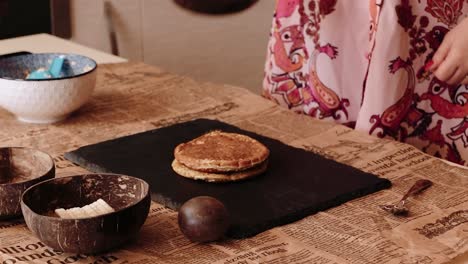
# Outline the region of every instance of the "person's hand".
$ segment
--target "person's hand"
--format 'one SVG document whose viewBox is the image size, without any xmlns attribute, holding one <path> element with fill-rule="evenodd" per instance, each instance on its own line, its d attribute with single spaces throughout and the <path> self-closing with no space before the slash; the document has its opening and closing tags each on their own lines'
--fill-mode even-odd
<svg viewBox="0 0 468 264">
<path fill-rule="evenodd" d="M 440 46 L 437 50 L 432 59 L 433 63 L 430 69 L 438 79 L 451 85 L 468 84 L 468 20 L 466 17 L 464 20 L 446 34 Z"/>
</svg>

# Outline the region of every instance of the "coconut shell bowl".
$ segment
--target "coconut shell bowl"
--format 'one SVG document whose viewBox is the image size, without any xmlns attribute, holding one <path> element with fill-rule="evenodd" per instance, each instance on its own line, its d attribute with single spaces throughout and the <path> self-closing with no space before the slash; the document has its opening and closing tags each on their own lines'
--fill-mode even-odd
<svg viewBox="0 0 468 264">
<path fill-rule="evenodd" d="M 55 168 L 53 159 L 46 153 L 33 149 L 17 147 L 0 148 L 0 220 L 3 220 L 21 216 L 21 197 L 24 191 L 33 185 L 45 180 L 54 178 L 55 174 Z"/>
<path fill-rule="evenodd" d="M 26 190 L 23 196 L 21 205 L 25 221 L 30 230 L 45 244 L 57 250 L 70 253 L 91 254 L 107 251 L 117 247 L 137 237 L 140 229 L 148 215 L 151 201 L 149 189 L 149 185 L 143 180 L 129 176 L 113 174 L 87 174 L 53 179 L 39 183 Z M 67 209 L 88 206 L 99 199 L 103 200 L 115 211 L 96 216 L 66 219 L 58 216 L 55 210 L 61 208 Z"/>
</svg>

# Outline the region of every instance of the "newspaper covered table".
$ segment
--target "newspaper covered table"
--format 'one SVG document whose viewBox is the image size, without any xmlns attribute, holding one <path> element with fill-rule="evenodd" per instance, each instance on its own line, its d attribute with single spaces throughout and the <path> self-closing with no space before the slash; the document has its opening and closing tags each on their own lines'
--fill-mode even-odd
<svg viewBox="0 0 468 264">
<path fill-rule="evenodd" d="M 185 77 L 174 75 L 141 63 L 123 63 L 100 66 L 97 88 L 92 100 L 77 113 L 64 122 L 51 125 L 36 125 L 20 123 L 8 113 L 0 109 L 0 146 L 26 146 L 46 151 L 54 157 L 57 169 L 57 177 L 87 172 L 64 159 L 64 153 L 82 146 L 202 117 L 217 119 L 282 141 L 293 146 L 304 148 L 391 180 L 393 187 L 308 217 L 294 223 L 269 230 L 249 239 L 231 240 L 208 244 L 190 243 L 180 232 L 177 225 L 177 213 L 156 203 L 152 204 L 149 216 L 137 241 L 118 250 L 95 256 L 67 254 L 50 249 L 32 235 L 22 220 L 0 222 L 0 264 L 25 263 L 198 263 L 236 264 L 245 263 L 351 263 L 356 264 L 379 263 L 421 264 L 446 263 L 468 250 L 468 171 L 464 168 L 450 165 L 438 159 L 428 156 L 411 146 L 388 140 L 377 139 L 336 124 L 315 120 L 306 116 L 295 114 L 241 88 L 198 82 Z M 376 206 L 397 201 L 416 180 L 423 178 L 431 179 L 436 184 L 411 202 L 411 215 L 407 217 L 393 217 Z M 457 263 L 466 263 L 464 258 Z"/>
</svg>

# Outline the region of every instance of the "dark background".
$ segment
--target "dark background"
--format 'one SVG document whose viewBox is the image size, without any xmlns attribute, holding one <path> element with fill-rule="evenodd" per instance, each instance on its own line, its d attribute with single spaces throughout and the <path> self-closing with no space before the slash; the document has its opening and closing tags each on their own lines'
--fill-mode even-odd
<svg viewBox="0 0 468 264">
<path fill-rule="evenodd" d="M 0 39 L 15 37 L 32 34 L 43 33 L 51 33 L 51 23 L 50 0 L 0 0 Z"/>
</svg>

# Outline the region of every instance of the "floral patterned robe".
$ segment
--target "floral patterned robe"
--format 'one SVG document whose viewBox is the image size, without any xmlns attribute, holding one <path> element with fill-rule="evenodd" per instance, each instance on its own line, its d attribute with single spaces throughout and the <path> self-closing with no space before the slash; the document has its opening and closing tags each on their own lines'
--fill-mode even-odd
<svg viewBox="0 0 468 264">
<path fill-rule="evenodd" d="M 445 34 L 468 14 L 468 1 L 462 0 L 315 0 L 278 0 L 272 26 L 263 85 L 263 96 L 300 113 L 345 124 L 379 137 L 389 137 L 414 145 L 428 153 L 465 166 L 468 160 L 468 90 L 464 85 L 450 86 L 424 71 L 424 65 L 430 60 L 442 41 Z"/>
</svg>

